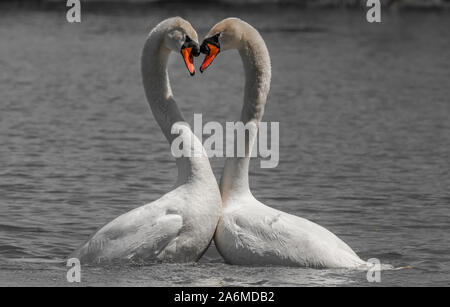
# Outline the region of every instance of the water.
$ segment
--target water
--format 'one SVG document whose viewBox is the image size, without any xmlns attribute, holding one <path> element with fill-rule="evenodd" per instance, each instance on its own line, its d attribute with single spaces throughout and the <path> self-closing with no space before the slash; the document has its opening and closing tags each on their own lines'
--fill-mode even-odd
<svg viewBox="0 0 450 307">
<path fill-rule="evenodd" d="M 2 7 L 0 16 L 0 285 L 49 285 L 66 286 L 66 268 L 60 262 L 100 226 L 126 211 L 154 200 L 169 190 L 177 173 L 168 147 L 147 106 L 140 79 L 139 56 L 146 35 L 153 25 L 166 17 L 180 15 L 190 20 L 202 38 L 214 23 L 227 16 L 239 16 L 259 28 L 268 46 L 273 61 L 273 81 L 264 121 L 280 121 L 280 165 L 274 169 L 260 169 L 258 161 L 252 161 L 251 186 L 256 197 L 268 205 L 307 218 L 324 226 L 346 241 L 364 259 L 375 257 L 396 267 L 411 266 L 409 270 L 383 271 L 381 285 L 449 285 L 450 275 L 450 177 L 449 170 L 450 136 L 449 38 L 450 19 L 447 14 L 402 12 L 384 13 L 382 25 L 364 22 L 364 12 L 279 9 L 257 12 L 253 9 L 181 9 L 177 7 L 153 8 L 137 11 L 84 12 L 82 24 L 68 25 L 63 10 L 48 11 L 6 10 Z M 213 246 L 199 263 L 182 265 L 172 264 L 82 267 L 82 285 L 209 286 L 368 285 L 365 272 L 341 270 L 316 270 L 276 267 L 245 267 L 225 265 Z M 193 113 L 203 113 L 203 122 L 215 120 L 222 122 L 237 119 L 242 101 L 243 79 L 240 59 L 234 51 L 220 54 L 206 74 L 189 77 L 181 58 L 175 54 L 170 61 L 170 72 L 175 95 L 187 119 L 192 121 Z M 212 159 L 214 171 L 218 177 L 224 160 Z"/>
</svg>

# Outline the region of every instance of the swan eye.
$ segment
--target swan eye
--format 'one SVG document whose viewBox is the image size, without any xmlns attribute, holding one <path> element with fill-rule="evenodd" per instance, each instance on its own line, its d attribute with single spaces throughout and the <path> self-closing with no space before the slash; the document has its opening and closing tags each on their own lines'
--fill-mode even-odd
<svg viewBox="0 0 450 307">
<path fill-rule="evenodd" d="M 186 34 L 185 42 L 188 43 L 192 41 L 192 39 L 188 36 Z"/>
<path fill-rule="evenodd" d="M 219 44 L 219 37 L 221 36 L 221 32 L 218 33 L 212 37 L 212 41 L 218 44 Z"/>
<path fill-rule="evenodd" d="M 209 52 L 209 45 L 212 45 L 220 49 L 220 45 L 219 38 L 221 36 L 221 32 L 210 37 L 205 39 L 202 44 L 201 48 L 201 52 L 208 54 Z"/>
</svg>

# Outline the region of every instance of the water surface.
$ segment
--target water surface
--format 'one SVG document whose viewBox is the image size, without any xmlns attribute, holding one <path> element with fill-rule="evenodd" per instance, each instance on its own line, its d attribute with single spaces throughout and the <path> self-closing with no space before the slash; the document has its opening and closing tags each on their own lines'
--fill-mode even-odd
<svg viewBox="0 0 450 307">
<path fill-rule="evenodd" d="M 170 189 L 175 181 L 176 169 L 167 144 L 152 116 L 145 99 L 140 77 L 139 57 L 147 32 L 164 17 L 179 15 L 189 19 L 202 38 L 211 26 L 224 17 L 239 16 L 259 28 L 270 50 L 273 67 L 273 81 L 264 121 L 280 121 L 280 165 L 274 169 L 260 169 L 258 160 L 252 161 L 251 190 L 259 200 L 278 209 L 307 218 L 324 226 L 346 241 L 364 259 L 375 257 L 396 267 L 411 266 L 409 270 L 383 272 L 381 285 L 450 285 L 450 176 L 449 171 L 450 137 L 450 63 L 448 53 L 450 20 L 447 14 L 423 13 L 384 13 L 382 24 L 366 24 L 363 11 L 304 11 L 291 8 L 266 11 L 222 9 L 182 9 L 169 7 L 129 12 L 84 12 L 82 24 L 72 25 L 65 23 L 64 11 L 0 10 L 0 285 L 49 285 L 66 286 L 66 268 L 58 262 L 80 245 L 99 227 L 121 214 L 158 198 Z M 225 265 L 213 246 L 200 263 L 183 265 L 170 264 L 93 267 L 82 267 L 82 285 L 159 286 L 229 286 L 368 285 L 364 272 L 273 267 L 245 267 Z M 190 79 L 180 56 L 172 56 L 169 67 L 174 93 L 187 120 L 192 120 L 194 113 L 202 113 L 204 122 L 237 120 L 242 102 L 243 78 L 240 60 L 236 51 L 220 55 L 207 73 Z M 223 159 L 213 159 L 214 172 L 220 176 Z"/>
</svg>

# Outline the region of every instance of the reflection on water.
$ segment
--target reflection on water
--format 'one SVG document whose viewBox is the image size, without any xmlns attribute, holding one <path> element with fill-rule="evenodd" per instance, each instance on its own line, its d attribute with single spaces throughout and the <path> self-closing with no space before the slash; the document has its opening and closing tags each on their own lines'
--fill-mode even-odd
<svg viewBox="0 0 450 307">
<path fill-rule="evenodd" d="M 448 285 L 449 267 L 450 178 L 448 160 L 450 148 L 449 57 L 450 39 L 447 32 L 450 20 L 445 14 L 385 14 L 382 25 L 367 24 L 361 12 L 283 10 L 259 11 L 226 9 L 214 11 L 165 8 L 130 14 L 84 14 L 82 25 L 68 25 L 59 12 L 0 12 L 0 93 L 0 284 L 45 284 L 66 285 L 64 265 L 58 263 L 100 226 L 126 211 L 156 199 L 171 188 L 176 172 L 168 147 L 146 104 L 139 74 L 139 56 L 147 31 L 165 16 L 180 15 L 191 21 L 201 38 L 216 21 L 229 16 L 240 16 L 260 29 L 272 55 L 273 81 L 264 121 L 280 121 L 280 165 L 275 169 L 261 169 L 253 162 L 251 174 L 252 190 L 258 199 L 276 208 L 313 220 L 339 235 L 365 259 L 376 257 L 397 267 L 411 265 L 413 269 L 382 272 L 382 285 Z M 83 283 L 91 285 L 268 285 L 367 285 L 365 272 L 268 267 L 258 268 L 226 265 L 212 247 L 200 264 L 83 268 Z M 203 114 L 203 122 L 237 120 L 242 99 L 243 81 L 241 64 L 236 52 L 224 52 L 207 72 L 190 79 L 180 57 L 174 55 L 169 62 L 174 92 L 187 119 L 192 120 L 194 112 Z M 219 176 L 224 160 L 212 159 L 214 170 Z"/>
</svg>

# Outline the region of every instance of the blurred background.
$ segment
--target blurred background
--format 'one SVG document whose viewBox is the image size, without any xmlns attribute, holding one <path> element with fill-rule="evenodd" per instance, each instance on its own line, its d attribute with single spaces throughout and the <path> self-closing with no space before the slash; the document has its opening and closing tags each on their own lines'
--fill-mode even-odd
<svg viewBox="0 0 450 307">
<path fill-rule="evenodd" d="M 219 4 L 239 6 L 258 5 L 266 4 L 273 5 L 291 5 L 307 7 L 357 7 L 366 6 L 367 0 L 190 0 L 189 4 L 198 3 L 205 5 L 212 5 Z M 380 0 L 381 6 L 395 8 L 414 8 L 421 9 L 432 8 L 437 9 L 449 7 L 450 0 Z M 128 5 L 133 6 L 152 5 L 156 5 L 172 3 L 182 3 L 185 1 L 177 0 L 81 0 L 82 4 L 91 5 L 91 6 L 108 4 L 115 5 Z M 19 3 L 44 7 L 48 7 L 57 4 L 64 4 L 68 1 L 62 0 L 4 0 L 3 2 Z"/>
</svg>

